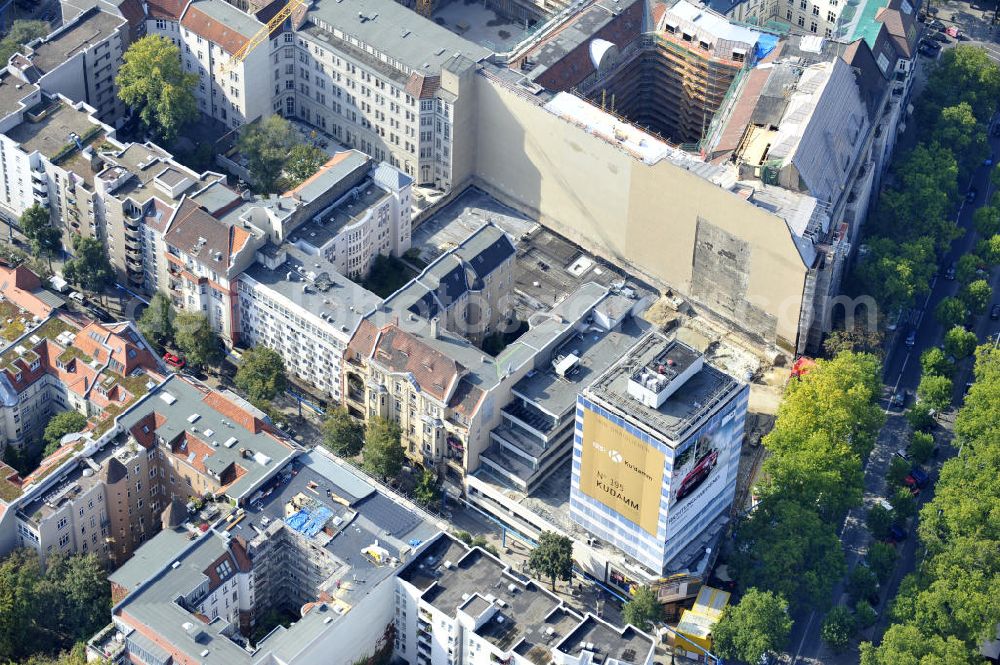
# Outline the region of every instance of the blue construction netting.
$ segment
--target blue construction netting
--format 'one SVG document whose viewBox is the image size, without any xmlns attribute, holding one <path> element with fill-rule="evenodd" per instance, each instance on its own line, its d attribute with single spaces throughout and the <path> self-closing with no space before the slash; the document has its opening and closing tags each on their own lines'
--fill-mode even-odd
<svg viewBox="0 0 1000 665">
<path fill-rule="evenodd" d="M 312 510 L 302 509 L 285 520 L 287 526 L 309 537 L 315 536 L 332 516 L 333 512 L 328 508 L 321 506 Z"/>
</svg>

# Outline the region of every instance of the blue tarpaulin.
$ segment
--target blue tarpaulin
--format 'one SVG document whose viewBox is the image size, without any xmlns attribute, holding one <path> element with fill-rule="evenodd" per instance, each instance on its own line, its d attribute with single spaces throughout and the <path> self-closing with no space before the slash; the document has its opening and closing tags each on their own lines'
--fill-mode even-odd
<svg viewBox="0 0 1000 665">
<path fill-rule="evenodd" d="M 776 46 L 779 40 L 779 36 L 766 33 L 761 33 L 758 38 L 755 48 L 755 61 L 758 61 L 770 53 Z"/>
<path fill-rule="evenodd" d="M 302 509 L 285 520 L 287 526 L 309 537 L 315 536 L 323 527 L 333 514 L 331 510 L 325 507 L 321 506 L 312 510 Z"/>
</svg>

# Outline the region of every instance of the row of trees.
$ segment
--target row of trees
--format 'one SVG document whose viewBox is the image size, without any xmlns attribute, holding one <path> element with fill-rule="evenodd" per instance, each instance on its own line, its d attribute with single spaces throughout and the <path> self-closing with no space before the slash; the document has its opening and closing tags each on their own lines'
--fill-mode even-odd
<svg viewBox="0 0 1000 665">
<path fill-rule="evenodd" d="M 0 662 L 27 660 L 32 663 L 54 662 L 56 656 L 90 637 L 107 623 L 111 606 L 110 591 L 105 572 L 94 555 L 51 556 L 43 569 L 35 551 L 21 549 L 15 551 L 0 561 Z M 64 655 L 58 662 L 80 662 L 77 647 L 76 658 Z"/>
<path fill-rule="evenodd" d="M 894 185 L 884 190 L 877 203 L 873 221 L 873 236 L 866 241 L 867 255 L 859 262 L 854 275 L 858 286 L 864 293 L 872 295 L 887 313 L 912 306 L 918 297 L 927 293 L 940 256 L 944 254 L 961 232 L 950 214 L 961 197 L 959 182 L 967 182 L 972 172 L 989 153 L 985 130 L 1000 97 L 1000 69 L 981 48 L 961 45 L 945 52 L 929 76 L 926 88 L 918 102 L 916 114 L 925 138 L 893 166 Z M 967 313 L 950 300 L 938 313 L 948 327 L 963 322 Z M 966 311 L 979 300 L 975 287 L 967 293 Z"/>
<path fill-rule="evenodd" d="M 937 662 L 959 665 L 983 662 L 978 650 L 984 640 L 994 639 L 1000 616 L 1000 603 L 995 602 L 1000 590 L 1000 523 L 995 515 L 1000 504 L 1000 432 L 997 425 L 997 406 L 1000 402 L 1000 351 L 981 346 L 977 354 L 975 380 L 955 421 L 955 433 L 961 454 L 944 463 L 935 488 L 935 497 L 921 509 L 918 533 L 925 555 L 916 572 L 904 579 L 892 610 L 894 622 L 886 632 L 880 645 L 862 644 L 861 665 L 894 665 L 898 663 Z"/>
<path fill-rule="evenodd" d="M 401 431 L 397 422 L 387 419 L 378 417 L 370 419 L 366 425 L 353 418 L 345 408 L 330 410 L 322 424 L 322 443 L 336 455 L 347 458 L 355 458 L 361 454 L 363 468 L 370 473 L 382 479 L 393 479 L 399 475 L 406 460 L 405 453 L 401 441 Z M 424 481 L 422 476 L 418 486 L 418 497 L 425 505 L 431 503 L 436 495 L 436 482 L 431 472 L 425 472 L 430 475 L 430 482 Z"/>
<path fill-rule="evenodd" d="M 764 654 L 782 649 L 791 627 L 788 609 L 827 608 L 833 587 L 847 569 L 836 531 L 848 509 L 861 504 L 863 481 L 862 461 L 872 449 L 884 417 L 876 402 L 881 388 L 879 361 L 870 354 L 845 351 L 828 360 L 820 360 L 810 372 L 789 385 L 773 430 L 762 440 L 770 455 L 763 465 L 759 506 L 737 527 L 732 562 L 743 591 L 742 600 L 726 611 L 715 630 L 716 655 L 757 663 Z"/>
</svg>

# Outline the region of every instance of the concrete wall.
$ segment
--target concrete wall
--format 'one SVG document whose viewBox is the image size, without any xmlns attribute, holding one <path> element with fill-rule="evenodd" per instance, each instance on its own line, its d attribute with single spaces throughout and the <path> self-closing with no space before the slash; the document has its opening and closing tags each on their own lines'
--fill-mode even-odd
<svg viewBox="0 0 1000 665">
<path fill-rule="evenodd" d="M 504 202 L 538 218 L 540 222 L 590 250 L 609 259 L 630 266 L 655 281 L 691 295 L 714 311 L 764 337 L 787 347 L 794 346 L 807 267 L 803 263 L 784 220 L 665 160 L 649 166 L 600 138 L 595 137 L 546 111 L 529 95 L 510 90 L 484 76 L 478 76 L 477 91 L 479 112 L 476 183 Z"/>
</svg>

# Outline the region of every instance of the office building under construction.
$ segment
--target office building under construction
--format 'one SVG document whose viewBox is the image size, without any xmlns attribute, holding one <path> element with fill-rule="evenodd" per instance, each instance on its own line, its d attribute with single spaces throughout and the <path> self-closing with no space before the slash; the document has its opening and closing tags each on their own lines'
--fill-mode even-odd
<svg viewBox="0 0 1000 665">
<path fill-rule="evenodd" d="M 732 98 L 743 77 L 759 56 L 774 47 L 776 37 L 732 24 L 725 18 L 705 8 L 681 0 L 669 8 L 664 5 L 655 5 L 650 21 L 652 28 L 631 44 L 597 56 L 610 61 L 599 64 L 597 73 L 578 87 L 578 91 L 605 109 L 623 117 L 672 143 L 694 150 L 710 135 L 715 115 Z"/>
</svg>

